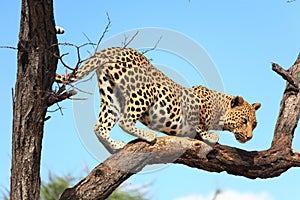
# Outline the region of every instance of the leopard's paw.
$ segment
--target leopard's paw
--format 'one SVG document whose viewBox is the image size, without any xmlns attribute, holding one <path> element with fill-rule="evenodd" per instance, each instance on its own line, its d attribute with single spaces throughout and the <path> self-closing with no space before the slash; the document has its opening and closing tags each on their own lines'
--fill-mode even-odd
<svg viewBox="0 0 300 200">
<path fill-rule="evenodd" d="M 200 135 L 204 142 L 210 145 L 214 145 L 215 144 L 219 141 L 219 137 L 217 133 L 213 132 L 203 132 L 201 133 L 200 134 Z"/>
</svg>

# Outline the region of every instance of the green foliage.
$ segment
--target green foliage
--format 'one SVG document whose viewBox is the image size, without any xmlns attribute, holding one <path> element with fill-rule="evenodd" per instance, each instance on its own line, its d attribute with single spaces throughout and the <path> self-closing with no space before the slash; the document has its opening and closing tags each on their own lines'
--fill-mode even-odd
<svg viewBox="0 0 300 200">
<path fill-rule="evenodd" d="M 112 193 L 109 197 L 108 200 L 148 200 L 139 192 L 141 191 L 135 190 L 134 190 L 127 192 L 126 192 L 118 189 Z"/>
<path fill-rule="evenodd" d="M 60 176 L 49 173 L 49 181 L 45 182 L 42 182 L 40 194 L 40 199 L 43 200 L 57 200 L 66 188 L 70 187 L 71 186 L 73 182 L 77 180 L 78 179 L 70 175 Z M 108 200 L 148 200 L 140 191 L 140 189 L 132 189 L 124 191 L 120 189 L 117 189 L 109 196 Z M 9 200 L 9 192 L 7 189 L 6 192 L 2 192 L 2 196 L 3 200 Z"/>
<path fill-rule="evenodd" d="M 56 175 L 49 174 L 49 182 L 45 183 L 42 183 L 41 188 L 40 199 L 43 200 L 57 200 L 65 189 L 71 186 L 73 181 L 77 179 L 76 178 L 70 175 L 66 175 L 61 177 Z"/>
</svg>

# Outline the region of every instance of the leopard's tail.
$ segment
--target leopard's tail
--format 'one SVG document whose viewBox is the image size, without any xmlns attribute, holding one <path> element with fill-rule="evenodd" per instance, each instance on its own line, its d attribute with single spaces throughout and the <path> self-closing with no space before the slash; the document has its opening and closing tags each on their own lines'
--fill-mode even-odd
<svg viewBox="0 0 300 200">
<path fill-rule="evenodd" d="M 56 74 L 55 81 L 55 82 L 60 83 L 66 84 L 67 85 L 78 81 L 84 78 L 99 67 L 104 63 L 101 63 L 101 59 L 99 59 L 100 61 L 96 63 L 94 59 L 88 59 L 86 63 L 78 69 L 73 71 L 73 72 L 66 74 Z M 94 55 L 97 56 L 97 55 L 98 54 Z"/>
</svg>

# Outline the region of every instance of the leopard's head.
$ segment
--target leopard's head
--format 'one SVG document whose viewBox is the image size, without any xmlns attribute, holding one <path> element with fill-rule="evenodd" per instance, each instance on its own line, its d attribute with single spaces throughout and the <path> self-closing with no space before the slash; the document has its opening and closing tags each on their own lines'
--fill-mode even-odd
<svg viewBox="0 0 300 200">
<path fill-rule="evenodd" d="M 257 125 L 256 115 L 256 111 L 260 108 L 261 104 L 259 103 L 250 104 L 246 101 L 240 96 L 236 96 L 231 99 L 229 107 L 227 110 L 223 120 L 224 125 L 223 129 L 231 132 L 234 133 L 235 137 L 240 143 L 244 143 L 248 141 L 252 138 L 252 131 L 254 130 Z"/>
</svg>

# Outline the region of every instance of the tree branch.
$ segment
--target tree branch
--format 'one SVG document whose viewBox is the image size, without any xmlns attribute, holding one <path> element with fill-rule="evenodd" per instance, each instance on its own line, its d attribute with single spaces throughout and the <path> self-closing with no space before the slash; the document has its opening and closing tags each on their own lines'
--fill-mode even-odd
<svg viewBox="0 0 300 200">
<path fill-rule="evenodd" d="M 61 199 L 65 200 L 86 199 L 106 199 L 108 195 L 112 192 L 124 181 L 134 174 L 139 172 L 147 165 L 161 163 L 172 163 L 181 155 L 189 149 L 193 149 L 196 153 L 198 157 L 204 157 L 212 148 L 206 144 L 198 140 L 167 136 L 168 137 L 158 138 L 155 144 L 151 145 L 143 141 L 137 140 L 128 144 L 124 149 L 113 155 L 103 163 L 99 165 L 84 179 L 73 188 L 67 190 L 62 194 Z"/>
<path fill-rule="evenodd" d="M 124 36 L 124 41 L 122 43 L 122 47 L 124 48 L 128 47 L 129 44 L 135 39 L 139 32 L 140 31 L 136 31 L 136 32 L 129 40 L 129 37 L 125 35 Z"/>
<path fill-rule="evenodd" d="M 61 196 L 61 200 L 74 199 L 105 199 L 124 181 L 134 174 L 139 172 L 147 165 L 163 163 L 170 163 L 183 164 L 191 167 L 213 172 L 226 172 L 230 174 L 247 177 L 251 179 L 260 178 L 270 178 L 279 176 L 292 167 L 300 167 L 300 154 L 292 149 L 292 142 L 294 134 L 300 115 L 300 97 L 299 90 L 291 89 L 291 85 L 297 86 L 296 81 L 300 73 L 300 64 L 293 65 L 288 71 L 283 70 L 278 64 L 272 63 L 273 69 L 288 81 L 280 106 L 280 110 L 274 133 L 272 144 L 270 149 L 262 151 L 248 151 L 219 144 L 212 147 L 198 140 L 168 136 L 164 137 L 158 138 L 155 144 L 151 145 L 143 141 L 137 140 L 130 143 L 123 149 L 109 158 L 101 164 L 94 168 L 88 176 L 82 180 L 72 188 L 67 189 Z"/>
<path fill-rule="evenodd" d="M 99 49 L 100 44 L 102 41 L 105 35 L 109 30 L 109 29 L 111 26 L 111 21 L 108 13 L 106 13 L 108 23 L 107 21 L 107 24 L 98 41 L 96 47 L 94 51 L 94 55 L 96 54 Z"/>
<path fill-rule="evenodd" d="M 58 95 L 54 94 L 50 99 L 48 102 L 47 106 L 48 104 L 48 108 L 49 107 L 54 104 L 57 103 L 61 102 L 62 101 L 71 97 L 72 96 L 76 95 L 78 93 L 74 90 L 69 90 L 71 91 L 67 91 L 63 93 L 60 95 Z"/>
<path fill-rule="evenodd" d="M 282 78 L 289 82 L 291 85 L 298 89 L 297 81 L 295 80 L 294 79 L 289 72 L 289 71 L 284 70 L 281 66 L 275 63 L 272 63 L 272 70 L 279 74 L 281 77 L 282 75 Z"/>
</svg>

